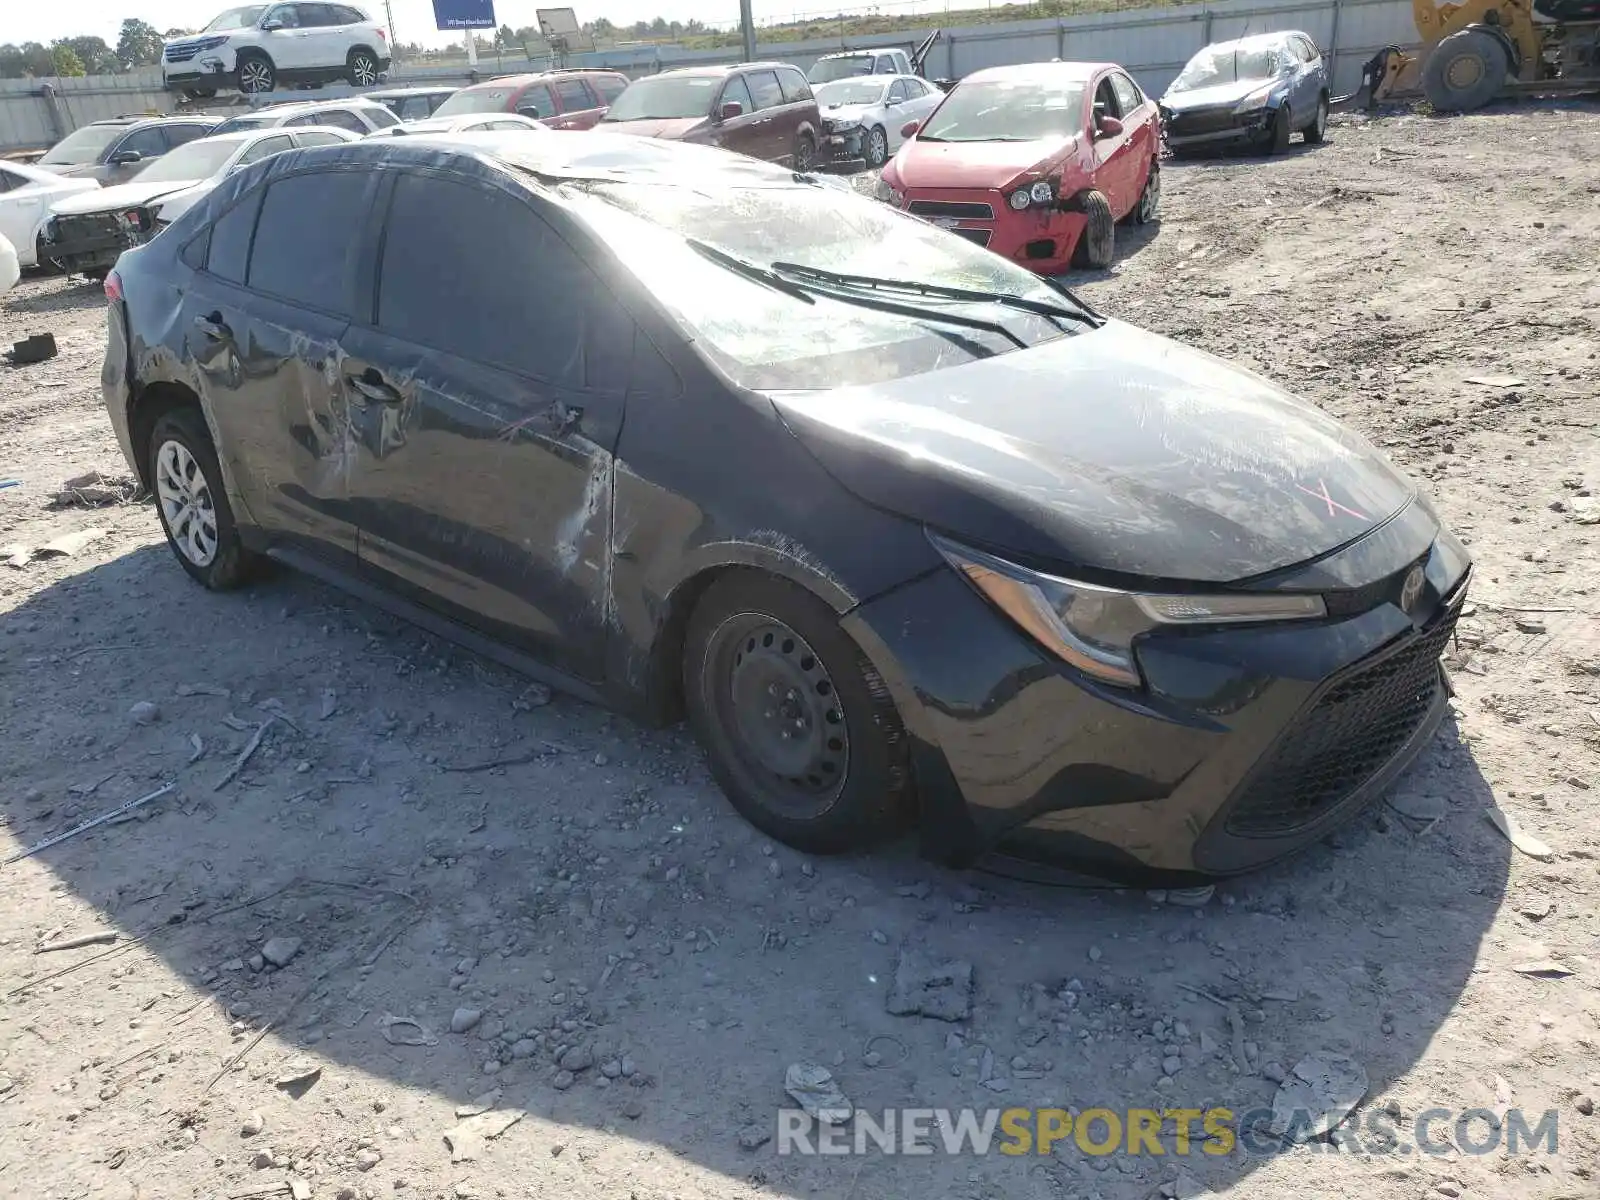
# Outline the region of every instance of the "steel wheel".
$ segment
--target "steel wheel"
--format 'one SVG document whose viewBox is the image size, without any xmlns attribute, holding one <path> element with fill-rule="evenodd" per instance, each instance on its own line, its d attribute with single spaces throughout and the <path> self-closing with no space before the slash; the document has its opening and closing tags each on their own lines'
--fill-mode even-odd
<svg viewBox="0 0 1600 1200">
<path fill-rule="evenodd" d="M 716 712 L 743 767 L 762 784 L 763 797 L 785 816 L 805 818 L 818 815 L 832 806 L 844 784 L 849 764 L 849 739 L 841 699 L 823 663 L 808 643 L 785 624 L 768 616 L 746 613 L 730 617 L 717 632 L 710 646 Z"/>
<path fill-rule="evenodd" d="M 366 87 L 375 85 L 377 81 L 377 64 L 370 54 L 359 52 L 351 56 L 350 63 L 350 80 L 353 85 L 361 87 Z"/>
<path fill-rule="evenodd" d="M 275 73 L 269 61 L 259 57 L 249 57 L 239 65 L 239 90 L 244 93 L 255 94 L 271 92 L 275 85 Z"/>
<path fill-rule="evenodd" d="M 156 457 L 156 491 L 163 518 L 175 548 L 196 567 L 205 569 L 215 560 L 219 542 L 217 517 L 210 485 L 199 463 L 186 446 L 175 440 L 166 440 L 159 446 Z"/>
<path fill-rule="evenodd" d="M 867 165 L 871 168 L 881 168 L 887 160 L 888 154 L 887 134 L 884 129 L 875 127 L 869 132 L 865 157 Z"/>
</svg>

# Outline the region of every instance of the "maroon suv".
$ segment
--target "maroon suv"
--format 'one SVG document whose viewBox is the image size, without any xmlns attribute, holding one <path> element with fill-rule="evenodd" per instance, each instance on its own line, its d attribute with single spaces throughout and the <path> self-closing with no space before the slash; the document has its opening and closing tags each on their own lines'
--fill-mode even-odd
<svg viewBox="0 0 1600 1200">
<path fill-rule="evenodd" d="M 588 129 L 594 126 L 629 85 L 628 77 L 619 72 L 604 70 L 565 70 L 542 73 L 507 76 L 463 88 L 455 93 L 435 110 L 432 116 L 443 117 L 500 112 L 516 113 L 538 120 L 555 129 Z"/>
<path fill-rule="evenodd" d="M 791 65 L 770 62 L 677 69 L 633 81 L 601 120 L 598 128 L 641 136 L 710 144 L 760 159 L 793 165 L 798 170 L 809 169 L 816 160 L 821 121 L 817 103 L 802 72 Z"/>
</svg>

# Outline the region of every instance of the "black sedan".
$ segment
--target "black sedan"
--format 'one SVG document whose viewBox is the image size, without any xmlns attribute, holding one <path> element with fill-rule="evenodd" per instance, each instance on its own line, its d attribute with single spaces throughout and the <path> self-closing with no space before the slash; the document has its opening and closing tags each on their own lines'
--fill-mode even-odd
<svg viewBox="0 0 1600 1200">
<path fill-rule="evenodd" d="M 1446 706 L 1439 659 L 1465 593 L 1470 560 L 1415 488 L 1362 439 L 1254 374 L 1094 313 L 1068 291 L 917 219 L 807 176 L 705 147 L 581 132 L 553 138 L 481 133 L 285 152 L 235 175 L 112 273 L 104 398 L 125 454 L 152 491 L 178 563 L 207 588 L 234 588 L 267 558 L 289 563 L 570 691 L 663 723 L 686 713 L 733 805 L 770 835 L 809 851 L 844 851 L 916 827 L 926 853 L 954 864 L 1010 854 L 1128 879 L 1176 881 L 1246 871 L 1304 846 L 1372 800 L 1432 736 Z"/>
</svg>

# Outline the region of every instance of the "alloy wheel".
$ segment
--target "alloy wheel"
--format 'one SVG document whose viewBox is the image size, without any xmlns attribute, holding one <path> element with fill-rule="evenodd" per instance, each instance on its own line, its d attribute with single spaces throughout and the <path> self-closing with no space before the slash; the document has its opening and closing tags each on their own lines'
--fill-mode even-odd
<svg viewBox="0 0 1600 1200">
<path fill-rule="evenodd" d="M 815 148 L 813 140 L 809 134 L 802 134 L 797 140 L 795 148 L 793 170 L 803 173 L 811 170 L 815 153 Z"/>
<path fill-rule="evenodd" d="M 269 64 L 257 58 L 250 58 L 239 69 L 239 87 L 241 92 L 252 93 L 262 93 L 271 91 L 274 83 L 273 72 Z"/>
<path fill-rule="evenodd" d="M 376 64 L 370 56 L 363 54 L 358 54 L 351 60 L 351 73 L 353 83 L 357 86 L 371 86 L 377 82 L 377 73 Z"/>
<path fill-rule="evenodd" d="M 867 159 L 869 167 L 881 167 L 886 161 L 888 156 L 887 135 L 882 129 L 875 128 L 869 133 Z"/>
<path fill-rule="evenodd" d="M 809 644 L 785 624 L 765 615 L 744 614 L 729 619 L 711 646 L 718 717 L 746 771 L 761 783 L 762 798 L 783 816 L 803 818 L 821 814 L 835 802 L 846 778 L 850 755 L 849 737 L 841 700 L 825 665 Z"/>
<path fill-rule="evenodd" d="M 1138 217 L 1139 224 L 1148 223 L 1155 219 L 1158 211 L 1161 191 L 1160 174 L 1159 167 L 1152 163 L 1145 187 L 1140 197 Z"/>
<path fill-rule="evenodd" d="M 187 560 L 199 568 L 208 567 L 216 557 L 218 546 L 218 523 L 210 486 L 197 460 L 185 445 L 175 440 L 166 440 L 159 448 L 156 461 L 156 491 L 163 518 L 174 545 Z"/>
</svg>

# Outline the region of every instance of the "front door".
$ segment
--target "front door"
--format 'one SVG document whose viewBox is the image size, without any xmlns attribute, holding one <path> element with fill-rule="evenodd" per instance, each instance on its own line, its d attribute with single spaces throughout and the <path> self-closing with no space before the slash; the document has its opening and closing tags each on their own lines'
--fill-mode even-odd
<svg viewBox="0 0 1600 1200">
<path fill-rule="evenodd" d="M 786 161 L 793 152 L 803 105 L 787 105 L 776 73 L 771 70 L 755 70 L 745 73 L 744 78 L 756 111 L 759 134 L 758 150 L 750 152 L 756 156 L 772 162 Z"/>
<path fill-rule="evenodd" d="M 580 130 L 592 128 L 599 120 L 604 110 L 595 96 L 591 93 L 583 80 L 575 77 L 556 80 L 555 91 L 560 111 L 559 116 L 549 122 L 555 129 Z"/>
<path fill-rule="evenodd" d="M 1134 128 L 1126 125 L 1120 134 L 1100 135 L 1097 121 L 1101 115 L 1122 119 L 1121 108 L 1111 76 L 1106 74 L 1099 81 L 1093 96 L 1093 112 L 1090 123 L 1097 166 L 1095 187 L 1106 195 L 1114 214 L 1119 218 L 1128 212 L 1134 200 L 1129 194 L 1138 166 L 1133 145 Z"/>
<path fill-rule="evenodd" d="M 572 675 L 595 680 L 601 674 L 609 597 L 612 452 L 618 436 L 634 337 L 633 323 L 576 253 L 516 189 L 491 179 L 406 173 L 396 177 L 385 220 L 384 247 L 370 319 L 356 321 L 345 337 L 342 371 L 355 437 L 351 498 L 360 528 L 360 566 L 380 584 L 535 654 Z M 463 272 L 460 265 L 481 255 L 485 230 L 495 231 L 494 270 Z"/>
<path fill-rule="evenodd" d="M 761 114 L 757 112 L 749 88 L 741 75 L 733 75 L 726 82 L 713 111 L 718 115 L 717 144 L 726 149 L 754 157 L 761 157 L 766 144 Z M 722 107 L 731 102 L 741 105 L 741 114 L 728 118 L 721 118 Z"/>
<path fill-rule="evenodd" d="M 303 23 L 296 4 L 278 4 L 263 15 L 263 24 L 278 22 L 279 28 L 261 31 L 260 46 L 271 58 L 278 71 L 297 70 L 311 65 L 314 43 Z"/>
<path fill-rule="evenodd" d="M 321 172 L 286 177 L 253 192 L 214 222 L 205 241 L 184 247 L 185 262 L 198 269 L 183 292 L 179 317 L 192 360 L 197 363 L 199 388 L 234 485 L 253 523 L 279 542 L 353 565 L 357 538 L 346 500 L 353 426 L 337 373 L 354 284 L 356 231 L 362 228 L 377 189 L 377 173 Z M 316 222 L 305 221 L 307 211 L 319 214 Z"/>
</svg>

